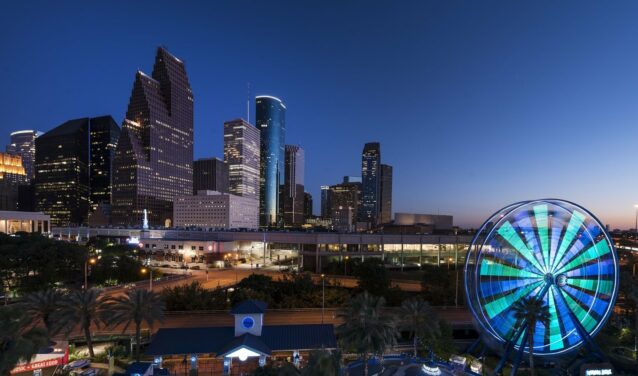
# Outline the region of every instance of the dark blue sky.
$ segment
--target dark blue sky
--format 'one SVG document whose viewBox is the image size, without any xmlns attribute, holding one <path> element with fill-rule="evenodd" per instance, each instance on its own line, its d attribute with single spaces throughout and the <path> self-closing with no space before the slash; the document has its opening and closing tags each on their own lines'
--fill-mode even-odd
<svg viewBox="0 0 638 376">
<path fill-rule="evenodd" d="M 299 144 L 306 149 L 306 187 L 313 195 L 318 212 L 319 185 L 338 183 L 343 175 L 360 175 L 360 155 L 364 142 L 381 141 L 383 162 L 394 166 L 394 211 L 403 211 L 454 214 L 456 224 L 474 226 L 502 206 L 525 198 L 560 197 L 582 204 L 612 226 L 633 227 L 633 204 L 638 203 L 636 170 L 638 139 L 638 2 L 472 1 L 228 1 L 224 2 L 140 1 L 25 1 L 3 2 L 0 6 L 0 111 L 0 144 L 6 144 L 10 130 L 31 128 L 46 131 L 70 118 L 110 114 L 120 123 L 125 112 L 136 69 L 151 72 L 156 46 L 163 45 L 185 61 L 195 97 L 195 157 L 222 156 L 222 121 L 246 115 L 246 83 L 251 82 L 252 94 L 270 94 L 282 98 L 287 106 L 287 143 Z"/>
</svg>

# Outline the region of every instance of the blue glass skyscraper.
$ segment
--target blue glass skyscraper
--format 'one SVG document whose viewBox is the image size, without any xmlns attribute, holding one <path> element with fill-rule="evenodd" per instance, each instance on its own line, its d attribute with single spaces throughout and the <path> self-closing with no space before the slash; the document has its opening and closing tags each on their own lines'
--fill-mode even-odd
<svg viewBox="0 0 638 376">
<path fill-rule="evenodd" d="M 270 96 L 256 96 L 256 127 L 261 130 L 260 165 L 260 226 L 276 226 L 281 224 L 281 217 L 279 201 L 279 193 L 280 187 L 283 183 L 285 154 L 285 113 L 286 107 L 280 99 Z"/>
</svg>

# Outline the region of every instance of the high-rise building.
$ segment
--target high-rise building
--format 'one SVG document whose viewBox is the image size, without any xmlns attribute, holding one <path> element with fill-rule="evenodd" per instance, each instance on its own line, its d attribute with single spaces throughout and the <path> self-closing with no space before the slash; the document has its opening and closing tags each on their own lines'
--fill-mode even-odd
<svg viewBox="0 0 638 376">
<path fill-rule="evenodd" d="M 217 158 L 205 158 L 194 161 L 193 166 L 193 194 L 196 195 L 198 191 L 208 190 L 209 191 L 216 191 L 222 193 L 229 193 L 229 176 L 228 165 L 223 161 Z"/>
<path fill-rule="evenodd" d="M 380 146 L 379 142 L 365 143 L 362 155 L 362 191 L 361 204 L 359 208 L 358 215 L 360 222 L 366 222 L 376 226 L 378 218 L 380 199 L 380 170 L 381 158 Z"/>
<path fill-rule="evenodd" d="M 321 201 L 320 203 L 321 207 L 320 208 L 320 212 L 321 218 L 326 219 L 330 218 L 330 207 L 329 198 L 330 186 L 324 185 L 320 187 L 321 191 L 321 198 L 320 196 Z"/>
<path fill-rule="evenodd" d="M 194 101 L 184 64 L 181 60 L 171 54 L 165 48 L 159 47 L 157 52 L 151 77 L 140 71 L 136 73 L 135 79 L 113 164 L 112 217 L 113 224 L 130 225 L 142 223 L 143 213 L 147 209 L 149 224 L 170 227 L 172 223 L 173 211 L 173 199 L 179 195 L 191 195 L 193 191 L 193 111 Z"/>
<path fill-rule="evenodd" d="M 356 223 L 356 214 L 360 207 L 361 183 L 345 183 L 330 186 L 329 194 L 330 210 L 330 217 L 333 221 L 333 223 L 338 222 L 342 224 L 344 216 L 348 214 L 351 222 L 350 225 L 354 226 Z M 341 230 L 346 230 L 342 226 Z"/>
<path fill-rule="evenodd" d="M 261 154 L 260 163 L 260 226 L 277 226 L 281 224 L 279 197 L 280 187 L 283 183 L 284 174 L 285 122 L 285 115 L 286 107 L 280 99 L 270 96 L 256 96 L 256 127 L 261 130 L 260 149 Z"/>
<path fill-rule="evenodd" d="M 27 181 L 32 181 L 34 177 L 35 141 L 38 136 L 42 135 L 42 132 L 31 130 L 23 130 L 10 133 L 10 143 L 6 148 L 6 152 L 13 155 L 19 155 L 22 159 L 22 166 L 24 167 L 26 174 Z"/>
<path fill-rule="evenodd" d="M 111 116 L 102 116 L 89 119 L 90 139 L 90 172 L 90 198 L 91 212 L 95 211 L 98 205 L 110 205 L 111 201 L 112 177 L 112 166 L 118 139 L 120 135 L 120 128 Z"/>
<path fill-rule="evenodd" d="M 6 153 L 0 153 L 0 210 L 11 211 L 18 209 L 17 205 L 19 196 L 19 187 L 27 182 L 26 170 L 22 164 L 22 160 L 20 156 Z"/>
<path fill-rule="evenodd" d="M 378 224 L 385 224 L 391 222 L 392 218 L 392 193 L 393 169 L 391 165 L 381 164 L 380 173 L 380 199 L 378 219 Z"/>
<path fill-rule="evenodd" d="M 304 195 L 304 220 L 307 220 L 313 218 L 313 200 L 312 196 L 309 192 L 305 192 Z"/>
<path fill-rule="evenodd" d="M 68 121 L 36 138 L 35 173 L 35 192 L 36 210 L 41 211 L 51 216 L 51 223 L 55 226 L 82 225 L 86 223 L 89 211 L 89 199 L 90 195 L 89 182 L 89 118 L 83 118 Z"/>
<path fill-rule="evenodd" d="M 228 167 L 229 192 L 233 194 L 258 200 L 260 189 L 260 132 L 258 129 L 242 119 L 235 119 L 224 123 L 224 160 Z"/>
<path fill-rule="evenodd" d="M 304 173 L 305 155 L 304 151 L 300 146 L 292 145 L 285 145 L 285 176 L 281 200 L 283 204 L 283 218 L 285 226 L 296 226 L 304 223 Z"/>
</svg>

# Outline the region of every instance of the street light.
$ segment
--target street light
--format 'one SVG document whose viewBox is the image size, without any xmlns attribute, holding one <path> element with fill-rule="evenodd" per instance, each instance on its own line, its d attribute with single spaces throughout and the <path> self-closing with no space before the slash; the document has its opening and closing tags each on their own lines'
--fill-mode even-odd
<svg viewBox="0 0 638 376">
<path fill-rule="evenodd" d="M 638 234 L 638 204 L 636 204 L 634 205 L 635 211 L 635 220 L 634 235 L 634 239 L 636 239 L 636 235 Z"/>
<path fill-rule="evenodd" d="M 322 321 L 321 319 L 322 324 L 324 323 L 324 319 L 325 301 L 325 274 L 321 274 L 322 284 Z"/>
<path fill-rule="evenodd" d="M 92 257 L 88 257 L 85 262 L 84 273 L 84 288 L 85 290 L 88 289 L 88 266 L 89 264 L 94 265 L 96 264 L 97 260 L 96 258 Z"/>
<path fill-rule="evenodd" d="M 148 268 L 144 267 L 141 269 L 141 273 L 145 275 L 148 271 L 149 273 L 149 291 L 152 291 L 153 287 L 152 268 L 149 266 Z"/>
<path fill-rule="evenodd" d="M 347 276 L 347 264 L 349 257 L 350 256 L 345 256 L 344 265 L 344 276 Z"/>
</svg>

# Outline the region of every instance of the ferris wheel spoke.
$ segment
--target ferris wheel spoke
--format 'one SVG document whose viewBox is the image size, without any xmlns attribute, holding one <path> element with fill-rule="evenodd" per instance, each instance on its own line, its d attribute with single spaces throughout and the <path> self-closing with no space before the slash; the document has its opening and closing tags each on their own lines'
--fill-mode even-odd
<svg viewBox="0 0 638 376">
<path fill-rule="evenodd" d="M 591 279 L 577 278 L 569 278 L 568 285 L 577 287 L 581 289 L 588 290 L 595 293 L 597 292 L 601 293 L 605 295 L 610 295 L 613 289 L 613 285 L 612 281 L 608 280 Z"/>
<path fill-rule="evenodd" d="M 535 205 L 534 208 L 535 219 L 538 233 L 540 240 L 540 244 L 543 256 L 544 264 L 547 270 L 550 265 L 549 254 L 549 242 L 548 219 L 548 209 L 547 205 Z"/>
<path fill-rule="evenodd" d="M 538 273 L 543 274 L 543 267 L 539 263 L 534 254 L 533 250 L 528 247 L 526 243 L 522 240 L 517 232 L 508 220 L 497 230 L 498 234 L 504 238 L 510 245 L 530 263 L 535 267 Z"/>
<path fill-rule="evenodd" d="M 580 322 L 583 327 L 590 333 L 597 323 L 597 322 L 587 310 L 586 310 L 564 290 L 561 290 L 561 295 L 565 300 L 568 308 L 576 317 Z"/>
<path fill-rule="evenodd" d="M 492 281 L 494 280 L 481 281 L 481 291 L 484 297 L 488 298 L 497 295 L 502 295 L 507 293 L 512 290 L 520 288 L 539 281 L 539 278 L 530 278 L 526 279 L 514 279 L 500 280 Z"/>
<path fill-rule="evenodd" d="M 556 256 L 553 260 L 551 269 L 554 270 L 556 265 L 560 262 L 563 256 L 568 249 L 577 234 L 585 219 L 585 216 L 581 213 L 575 210 L 571 213 L 571 217 L 566 230 L 556 254 Z"/>
<path fill-rule="evenodd" d="M 579 267 L 570 270 L 564 273 L 568 278 L 587 277 L 603 277 L 607 278 L 612 279 L 615 272 L 613 262 L 609 259 L 601 259 L 597 264 L 582 265 Z"/>
<path fill-rule="evenodd" d="M 600 240 L 600 241 L 588 248 L 570 261 L 566 265 L 559 264 L 556 270 L 556 274 L 560 273 L 564 273 L 591 261 L 596 260 L 610 252 L 610 249 L 608 243 L 605 239 Z"/>
<path fill-rule="evenodd" d="M 541 275 L 524 269 L 520 269 L 497 262 L 484 259 L 481 262 L 480 274 L 483 276 L 495 276 L 499 277 L 503 276 L 508 277 L 531 278 L 540 278 Z"/>
<path fill-rule="evenodd" d="M 550 318 L 549 325 L 549 342 L 550 350 L 559 350 L 564 347 L 563 338 L 555 300 L 554 293 L 555 288 L 550 288 L 548 298 Z"/>
<path fill-rule="evenodd" d="M 485 309 L 489 317 L 489 318 L 493 318 L 505 310 L 510 308 L 514 303 L 523 297 L 528 295 L 532 291 L 540 286 L 543 280 L 539 280 L 525 287 L 518 289 L 511 293 L 503 296 L 490 302 L 485 305 Z"/>
</svg>

